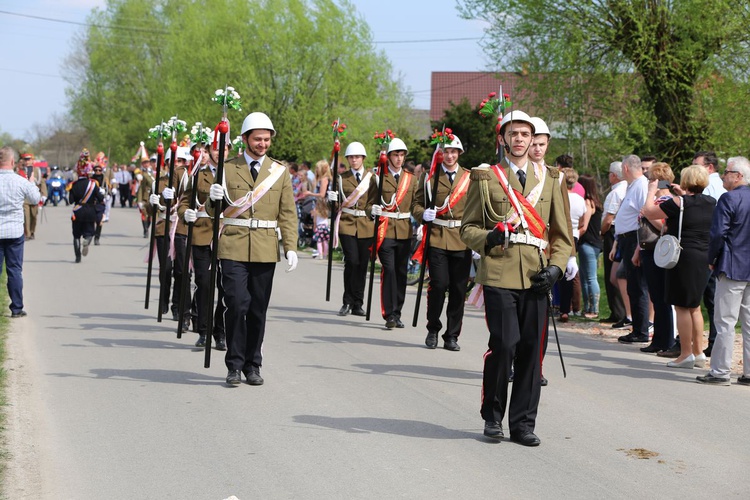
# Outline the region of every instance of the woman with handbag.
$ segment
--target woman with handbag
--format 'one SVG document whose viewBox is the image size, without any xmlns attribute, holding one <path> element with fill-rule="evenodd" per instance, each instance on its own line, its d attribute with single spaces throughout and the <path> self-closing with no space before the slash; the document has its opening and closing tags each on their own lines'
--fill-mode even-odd
<svg viewBox="0 0 750 500">
<path fill-rule="evenodd" d="M 711 221 L 716 202 L 712 197 L 702 194 L 703 189 L 707 186 L 709 173 L 705 167 L 693 165 L 681 170 L 680 186 L 672 184 L 674 192 L 679 195 L 658 205 L 653 201 L 658 187 L 658 180 L 651 180 L 647 200 L 642 212 L 649 220 L 662 218 L 666 218 L 667 229 L 666 234 L 676 239 L 681 249 L 676 264 L 666 270 L 665 295 L 666 301 L 675 306 L 678 332 L 681 346 L 681 354 L 676 360 L 667 363 L 667 367 L 691 369 L 704 366 L 706 358 L 703 349 L 704 324 L 700 306 L 702 295 L 708 279 L 708 240 Z"/>
<path fill-rule="evenodd" d="M 654 249 L 659 238 L 664 222 L 662 217 L 651 220 L 642 214 L 639 218 L 638 240 L 639 244 L 634 257 L 643 269 L 647 283 L 650 299 L 653 305 L 654 315 L 653 323 L 654 331 L 650 345 L 640 348 L 641 352 L 654 353 L 671 349 L 675 343 L 672 305 L 666 300 L 666 270 L 656 265 L 654 259 Z M 673 171 L 667 163 L 657 162 L 649 170 L 649 178 L 653 181 L 657 181 L 657 189 L 655 193 L 649 193 L 649 200 L 658 205 L 665 201 L 672 199 L 669 189 L 675 177 Z"/>
</svg>

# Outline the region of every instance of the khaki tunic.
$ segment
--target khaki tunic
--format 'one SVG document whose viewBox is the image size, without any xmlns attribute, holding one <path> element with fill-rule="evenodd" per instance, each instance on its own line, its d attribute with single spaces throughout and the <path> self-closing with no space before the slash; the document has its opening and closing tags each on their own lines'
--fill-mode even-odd
<svg viewBox="0 0 750 500">
<path fill-rule="evenodd" d="M 206 166 L 199 171 L 191 180 L 195 180 L 195 184 L 197 187 L 197 201 L 196 210 L 205 213 L 205 207 L 198 209 L 198 205 L 204 205 L 209 199 L 209 193 L 210 187 L 214 182 L 214 175 L 211 171 L 210 167 Z M 206 246 L 210 245 L 213 237 L 213 217 L 200 217 L 193 223 L 193 229 L 191 245 L 196 246 Z M 184 213 L 190 206 L 190 201 L 193 195 L 193 184 L 191 181 L 180 200 L 178 211 L 179 219 L 184 222 Z"/>
<path fill-rule="evenodd" d="M 169 184 L 169 174 L 168 170 L 161 170 L 155 192 L 159 194 L 159 203 L 161 207 L 166 207 L 166 202 L 161 193 Z M 165 232 L 165 218 L 162 218 L 166 212 L 160 211 L 157 215 L 157 219 L 155 233 L 155 237 L 164 236 Z M 173 181 L 171 187 L 177 186 L 176 192 L 179 188 L 179 182 L 186 170 L 182 167 L 174 167 Z M 175 192 L 175 198 L 171 204 L 170 208 L 175 209 L 179 199 L 179 193 Z M 186 229 L 183 223 L 182 233 L 180 230 L 179 220 L 177 226 L 177 234 L 186 234 Z M 170 231 L 174 222 L 170 220 Z"/>
<path fill-rule="evenodd" d="M 397 184 L 390 170 L 387 170 L 383 183 L 382 196 L 381 200 L 377 200 L 378 188 L 377 183 L 372 183 L 369 190 L 366 211 L 370 215 L 372 206 L 376 204 L 385 206 L 384 200 L 390 203 L 397 191 Z M 385 238 L 400 240 L 411 239 L 413 232 L 410 218 L 399 219 L 391 218 L 388 222 Z M 413 175 L 402 168 L 399 181 L 404 183 L 409 177 L 411 181 L 409 187 L 397 209 L 393 212 L 409 213 L 412 205 L 417 188 L 418 181 Z"/>
<path fill-rule="evenodd" d="M 490 219 L 486 204 L 490 205 L 494 213 L 504 217 L 509 211 L 511 207 L 509 200 L 496 177 L 489 167 L 480 166 L 471 170 L 472 180 L 469 189 L 461 229 L 461 239 L 472 249 L 481 254 L 481 263 L 477 271 L 476 281 L 484 285 L 517 290 L 530 288 L 531 284 L 531 277 L 540 272 L 541 266 L 554 265 L 564 271 L 572 249 L 572 241 L 569 229 L 569 216 L 565 209 L 566 190 L 558 182 L 559 173 L 556 169 L 547 167 L 547 174 L 542 193 L 535 207 L 541 217 L 547 225 L 546 239 L 549 243 L 546 253 L 542 255 L 542 265 L 538 248 L 525 244 L 511 244 L 505 248 L 498 246 L 486 253 L 486 237 L 498 221 Z M 526 196 L 538 183 L 533 173 L 532 162 L 527 165 L 527 181 L 522 193 Z M 511 187 L 520 191 L 520 182 L 504 162 L 505 171 Z M 483 189 L 489 197 L 484 199 Z"/>
<path fill-rule="evenodd" d="M 430 247 L 451 251 L 464 251 L 467 247 L 460 237 L 460 227 L 449 228 L 432 223 L 430 234 Z M 460 180 L 467 170 L 458 166 L 452 185 L 444 170 L 440 172 L 438 179 L 438 189 L 435 206 L 442 206 L 458 185 Z M 426 192 L 426 182 L 427 171 L 421 176 L 412 207 L 412 215 L 418 221 L 422 222 L 422 216 L 427 206 L 426 200 L 433 194 Z M 468 194 L 466 193 L 453 208 L 443 215 L 435 217 L 444 220 L 462 220 Z"/>
<path fill-rule="evenodd" d="M 374 233 L 374 222 L 370 215 L 366 210 L 369 193 L 369 188 L 350 209 L 355 210 L 360 210 L 365 211 L 366 215 L 362 216 L 357 216 L 341 212 L 339 224 L 339 235 L 355 236 L 360 239 L 368 238 L 372 238 Z M 356 177 L 350 169 L 339 176 L 339 191 L 343 196 L 342 200 L 347 198 L 355 190 L 358 185 Z M 377 182 L 376 177 L 373 173 L 370 180 L 370 190 L 374 185 L 377 190 Z M 362 179 L 367 174 L 366 170 L 362 169 Z"/>
<path fill-rule="evenodd" d="M 240 214 L 237 218 L 277 221 L 284 253 L 297 250 L 298 236 L 298 219 L 290 177 L 285 171 L 255 206 Z M 280 261 L 279 244 L 276 228 L 252 228 L 239 226 L 225 225 L 219 241 L 218 258 L 242 262 L 276 262 Z M 240 199 L 270 175 L 270 168 L 275 161 L 266 156 L 260 167 L 256 181 L 252 177 L 244 155 L 225 162 L 224 182 L 229 198 L 234 201 Z M 208 214 L 213 214 L 213 206 L 208 203 L 207 208 Z"/>
</svg>

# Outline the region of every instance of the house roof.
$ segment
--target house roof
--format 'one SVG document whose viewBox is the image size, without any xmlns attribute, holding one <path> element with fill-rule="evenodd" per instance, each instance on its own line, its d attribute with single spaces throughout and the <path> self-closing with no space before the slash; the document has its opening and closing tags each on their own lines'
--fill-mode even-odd
<svg viewBox="0 0 750 500">
<path fill-rule="evenodd" d="M 503 93 L 511 95 L 511 101 L 515 102 L 525 96 L 526 92 L 520 92 L 520 81 L 526 77 L 520 73 L 510 72 L 491 73 L 487 72 L 432 72 L 431 79 L 431 96 L 430 119 L 434 121 L 440 120 L 444 116 L 444 111 L 450 107 L 450 103 L 459 104 L 463 98 L 467 98 L 472 106 L 476 106 L 491 92 L 497 92 L 502 84 Z M 527 112 L 533 113 L 533 109 Z"/>
</svg>

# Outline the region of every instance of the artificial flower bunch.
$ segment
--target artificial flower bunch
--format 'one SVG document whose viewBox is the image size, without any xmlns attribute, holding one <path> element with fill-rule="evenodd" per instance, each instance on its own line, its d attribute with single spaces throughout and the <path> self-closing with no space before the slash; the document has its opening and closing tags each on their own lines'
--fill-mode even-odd
<svg viewBox="0 0 750 500">
<path fill-rule="evenodd" d="M 498 98 L 496 92 L 492 92 L 480 103 L 479 114 L 485 117 L 500 115 L 504 115 L 506 109 L 511 105 L 510 96 L 507 94 L 503 94 L 502 99 Z"/>
<path fill-rule="evenodd" d="M 455 138 L 450 128 L 445 128 L 443 132 L 436 129 L 434 131 L 430 138 L 430 145 L 444 145 L 451 143 Z"/>
<path fill-rule="evenodd" d="M 238 134 L 232 142 L 232 149 L 237 151 L 238 153 L 242 151 L 244 147 L 244 144 L 242 140 L 242 136 Z"/>
<path fill-rule="evenodd" d="M 169 140 L 171 137 L 171 131 L 167 127 L 166 123 L 162 122 L 161 124 L 156 126 L 149 129 L 148 137 L 152 139 L 156 139 L 158 141 Z"/>
<path fill-rule="evenodd" d="M 181 133 L 187 131 L 187 126 L 186 122 L 177 118 L 177 116 L 174 116 L 169 119 L 165 125 L 165 127 L 171 134 L 172 132 L 177 133 Z"/>
<path fill-rule="evenodd" d="M 346 125 L 340 122 L 340 120 L 335 120 L 332 125 L 333 137 L 335 139 L 342 138 L 346 136 L 347 129 Z"/>
<path fill-rule="evenodd" d="M 190 136 L 192 143 L 196 144 L 206 144 L 210 142 L 213 134 L 213 130 L 209 127 L 203 127 L 201 122 L 196 122 L 191 129 Z"/>
<path fill-rule="evenodd" d="M 237 93 L 233 87 L 226 87 L 226 90 L 222 89 L 217 89 L 212 99 L 212 100 L 216 102 L 222 106 L 227 106 L 227 107 L 237 111 L 241 111 L 241 96 Z"/>
<path fill-rule="evenodd" d="M 375 141 L 378 146 L 382 146 L 391 142 L 391 140 L 395 138 L 395 134 L 389 129 L 384 132 L 375 132 L 374 137 Z"/>
</svg>

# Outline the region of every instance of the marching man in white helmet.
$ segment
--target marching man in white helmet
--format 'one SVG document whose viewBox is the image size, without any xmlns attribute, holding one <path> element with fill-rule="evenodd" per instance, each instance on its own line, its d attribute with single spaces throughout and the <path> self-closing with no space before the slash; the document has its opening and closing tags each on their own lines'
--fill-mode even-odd
<svg viewBox="0 0 750 500">
<path fill-rule="evenodd" d="M 467 287 L 471 266 L 472 253 L 460 238 L 460 228 L 470 180 L 470 172 L 459 165 L 458 160 L 464 150 L 459 138 L 455 135 L 453 140 L 444 146 L 443 161 L 437 168 L 442 170 L 437 175 L 437 194 L 434 203 L 430 203 L 435 181 L 435 176 L 429 179 L 430 172 L 425 172 L 421 177 L 412 209 L 415 219 L 424 223 L 431 222 L 429 249 L 422 250 L 427 252 L 430 280 L 427 292 L 427 336 L 424 344 L 430 349 L 436 349 L 438 342 L 438 334 L 443 326 L 440 320 L 447 292 L 448 300 L 445 330 L 442 336 L 444 349 L 452 351 L 460 351 L 457 341 L 461 331 Z M 435 208 L 427 208 L 433 204 Z"/>
<path fill-rule="evenodd" d="M 297 265 L 298 221 L 291 182 L 286 167 L 266 155 L 276 132 L 269 117 L 263 113 L 253 112 L 246 117 L 241 128 L 242 141 L 245 147 L 244 154 L 226 162 L 224 170 L 224 186 L 213 184 L 210 189 L 210 198 L 215 201 L 226 200 L 228 207 L 223 213 L 224 229 L 219 241 L 219 257 L 226 309 L 225 320 L 227 347 L 225 362 L 228 369 L 227 385 L 239 385 L 243 373 L 249 385 L 262 385 L 264 381 L 260 374 L 267 312 L 276 264 L 280 260 L 278 230 L 288 266 L 287 272 L 293 271 Z M 213 216 L 213 206 L 208 206 L 208 213 Z"/>
<path fill-rule="evenodd" d="M 541 388 L 540 349 L 547 331 L 548 295 L 556 281 L 560 279 L 572 249 L 572 244 L 564 202 L 566 195 L 558 181 L 559 171 L 528 160 L 528 153 L 535 134 L 535 128 L 529 116 L 521 111 L 513 111 L 506 114 L 500 123 L 498 138 L 506 153 L 504 160 L 496 166 L 482 165 L 473 169 L 461 227 L 461 239 L 482 256 L 475 281 L 483 286 L 486 321 L 489 331 L 488 350 L 484 357 L 481 415 L 485 422 L 484 436 L 494 439 L 504 438 L 502 424 L 507 408 L 510 439 L 524 446 L 539 446 L 540 440 L 534 433 Z M 515 374 L 508 407 L 508 380 L 514 365 Z"/>
<path fill-rule="evenodd" d="M 328 200 L 340 203 L 341 209 L 334 228 L 344 254 L 344 283 L 343 304 L 337 315 L 344 316 L 351 314 L 357 316 L 366 316 L 363 306 L 367 269 L 373 237 L 373 221 L 365 210 L 369 187 L 376 184 L 376 179 L 372 172 L 365 172 L 364 163 L 367 154 L 365 148 L 360 142 L 351 142 L 346 149 L 345 156 L 350 168 L 340 175 L 338 183 L 339 191 L 328 191 Z"/>
<path fill-rule="evenodd" d="M 375 243 L 381 265 L 381 312 L 388 329 L 405 327 L 400 318 L 405 298 L 407 279 L 407 269 L 411 248 L 412 229 L 410 212 L 417 186 L 417 182 L 413 175 L 402 168 L 408 151 L 403 141 L 395 137 L 388 145 L 388 166 L 383 179 L 382 198 L 378 199 L 378 186 L 371 184 L 368 199 L 368 213 L 381 218 Z"/>
</svg>

